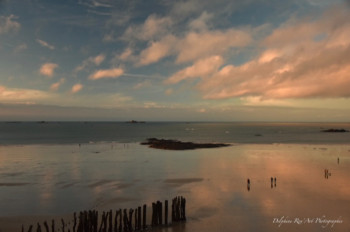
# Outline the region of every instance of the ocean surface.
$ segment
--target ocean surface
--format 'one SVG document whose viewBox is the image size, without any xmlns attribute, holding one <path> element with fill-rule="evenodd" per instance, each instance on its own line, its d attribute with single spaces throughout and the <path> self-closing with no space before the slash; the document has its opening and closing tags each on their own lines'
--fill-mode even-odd
<svg viewBox="0 0 350 232">
<path fill-rule="evenodd" d="M 137 123 L 115 122 L 0 122 L 0 144 L 4 145 L 17 144 L 63 144 L 86 143 L 117 142 L 125 143 L 145 141 L 148 138 L 158 138 L 175 139 L 196 142 L 215 142 L 259 144 L 286 143 L 309 144 L 339 144 L 350 143 L 350 133 L 322 133 L 321 130 L 333 128 L 350 130 L 350 123 L 223 123 L 207 123 L 199 122 L 195 123 L 173 122 L 157 122 Z"/>
<path fill-rule="evenodd" d="M 350 133 L 325 133 L 320 130 L 333 128 L 350 130 L 350 124 L 346 123 L 197 123 L 163 122 L 129 123 L 119 122 L 0 122 L 0 231 L 12 232 L 21 230 L 22 223 L 27 232 L 29 225 L 41 221 L 70 216 L 76 211 L 95 209 L 99 211 L 122 208 L 132 208 L 158 201 L 170 200 L 176 196 L 181 195 L 187 198 L 187 221 L 183 226 L 166 228 L 163 231 L 186 232 L 240 231 L 256 232 L 307 231 L 316 232 L 323 231 L 350 232 Z M 151 137 L 197 142 L 229 142 L 232 146 L 219 148 L 176 151 L 153 149 L 139 143 Z M 278 183 L 271 185 L 270 177 L 276 178 Z M 251 183 L 248 189 L 247 182 L 249 177 Z M 327 169 L 330 175 L 324 174 Z"/>
</svg>

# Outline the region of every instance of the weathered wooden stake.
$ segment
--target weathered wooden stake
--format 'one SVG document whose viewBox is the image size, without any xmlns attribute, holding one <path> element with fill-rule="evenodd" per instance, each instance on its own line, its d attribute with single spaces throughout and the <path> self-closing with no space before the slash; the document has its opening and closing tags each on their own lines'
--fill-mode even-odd
<svg viewBox="0 0 350 232">
<path fill-rule="evenodd" d="M 119 209 L 120 214 L 118 215 L 120 215 L 119 220 L 120 224 L 119 225 L 119 232 L 122 232 L 123 225 L 123 221 L 122 218 L 123 214 L 122 209 Z"/>
<path fill-rule="evenodd" d="M 65 226 L 63 218 L 61 219 L 62 227 L 62 232 L 65 232 Z"/>
<path fill-rule="evenodd" d="M 138 210 L 138 228 L 137 229 L 141 230 L 141 208 L 139 205 Z"/>
<path fill-rule="evenodd" d="M 110 210 L 109 215 L 109 225 L 108 232 L 114 232 L 112 231 L 113 227 L 113 212 L 114 211 Z"/>
<path fill-rule="evenodd" d="M 164 208 L 165 214 L 165 225 L 169 224 L 168 223 L 168 200 L 165 200 L 165 210 Z"/>
<path fill-rule="evenodd" d="M 146 214 L 147 206 L 145 203 L 143 206 L 143 229 L 145 230 L 147 228 L 146 221 Z"/>
<path fill-rule="evenodd" d="M 31 224 L 28 230 L 28 232 L 31 232 L 33 227 Z"/>
<path fill-rule="evenodd" d="M 55 221 L 53 219 L 52 222 L 51 228 L 52 232 L 55 232 Z"/>
<path fill-rule="evenodd" d="M 49 228 L 47 222 L 45 220 L 44 224 L 46 232 L 49 232 Z"/>
</svg>

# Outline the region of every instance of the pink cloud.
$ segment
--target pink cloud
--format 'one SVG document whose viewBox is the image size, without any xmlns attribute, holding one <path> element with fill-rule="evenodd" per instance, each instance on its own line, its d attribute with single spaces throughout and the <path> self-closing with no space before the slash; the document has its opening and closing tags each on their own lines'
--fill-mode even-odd
<svg viewBox="0 0 350 232">
<path fill-rule="evenodd" d="M 90 75 L 89 79 L 94 80 L 105 78 L 116 78 L 122 75 L 123 75 L 124 71 L 122 68 L 115 68 L 111 69 L 97 70 L 96 72 L 91 75 Z"/>
<path fill-rule="evenodd" d="M 172 24 L 173 23 L 171 18 L 167 17 L 158 17 L 157 15 L 153 14 L 148 17 L 142 25 L 132 26 L 128 27 L 126 31 L 122 37 L 125 40 L 145 40 L 145 41 L 159 38 L 167 34 L 169 28 Z"/>
<path fill-rule="evenodd" d="M 172 35 L 168 35 L 157 41 L 152 41 L 147 48 L 140 53 L 139 61 L 139 65 L 146 65 L 157 62 L 162 59 L 168 56 L 173 55 L 177 56 L 176 61 L 177 63 L 181 63 L 195 61 L 204 57 L 227 53 L 231 48 L 238 47 L 243 47 L 248 45 L 252 40 L 250 36 L 247 32 L 239 30 L 230 29 L 225 31 L 208 31 L 206 30 L 198 32 L 192 31 L 188 32 L 184 37 L 176 37 Z"/>
<path fill-rule="evenodd" d="M 150 46 L 141 52 L 140 57 L 139 65 L 146 65 L 157 62 L 161 59 L 171 54 L 177 42 L 176 38 L 173 36 L 169 35 L 169 36 L 163 38 L 159 41 L 150 43 Z"/>
<path fill-rule="evenodd" d="M 46 63 L 42 65 L 39 71 L 40 73 L 41 74 L 46 76 L 51 77 L 54 75 L 54 71 L 58 66 L 57 64 L 53 63 Z"/>
<path fill-rule="evenodd" d="M 57 91 L 60 86 L 65 82 L 65 79 L 63 78 L 58 81 L 59 82 L 54 83 L 50 86 L 50 90 L 55 91 Z"/>
<path fill-rule="evenodd" d="M 72 87 L 71 92 L 72 93 L 76 93 L 82 90 L 83 86 L 84 85 L 82 85 L 78 83 L 79 84 L 76 84 Z"/>
<path fill-rule="evenodd" d="M 215 31 L 193 32 L 189 32 L 184 38 L 179 41 L 179 45 L 177 47 L 177 57 L 176 62 L 180 63 L 197 60 L 203 57 L 209 56 L 217 54 L 222 54 L 226 52 L 231 48 L 238 47 L 243 47 L 247 45 L 251 42 L 251 38 L 249 34 L 240 30 L 230 29 L 225 31 Z"/>
<path fill-rule="evenodd" d="M 77 71 L 78 72 L 83 70 L 87 68 L 87 67 L 94 66 L 92 65 L 98 66 L 105 60 L 106 56 L 104 54 L 100 54 L 95 57 L 90 57 L 82 62 L 82 64 L 77 67 L 76 67 L 75 71 Z"/>
<path fill-rule="evenodd" d="M 0 101 L 4 103 L 12 103 L 16 104 L 21 103 L 19 104 L 35 103 L 35 101 L 49 98 L 50 97 L 48 93 L 39 90 L 27 89 L 9 88 L 4 86 L 0 86 Z"/>
<path fill-rule="evenodd" d="M 214 56 L 202 59 L 201 59 L 194 63 L 193 65 L 179 71 L 170 77 L 166 80 L 166 83 L 171 84 L 177 83 L 183 80 L 191 78 L 204 77 L 211 75 L 216 72 L 223 63 L 223 58 L 220 56 Z"/>
<path fill-rule="evenodd" d="M 347 10 L 338 9 L 335 15 L 327 12 L 316 20 L 309 21 L 304 19 L 291 21 L 276 29 L 261 43 L 266 49 L 251 60 L 242 65 L 238 66 L 228 64 L 222 67 L 212 62 L 206 62 L 206 69 L 213 70 L 210 75 L 194 72 L 199 79 L 197 87 L 206 99 L 220 99 L 252 96 L 262 99 L 270 99 L 336 97 L 350 97 L 350 15 Z M 168 83 L 175 83 L 179 81 L 196 77 L 191 74 L 186 74 L 196 66 L 196 62 L 168 78 Z M 196 53 L 196 46 L 192 47 L 188 46 L 188 56 L 183 55 L 184 60 L 192 60 L 199 54 L 206 54 L 200 50 Z M 206 52 L 210 53 L 211 44 L 220 44 L 215 39 L 208 43 Z M 182 61 L 180 54 L 177 59 Z"/>
<path fill-rule="evenodd" d="M 35 40 L 42 46 L 47 48 L 51 50 L 54 50 L 56 48 L 52 45 L 51 45 L 45 41 L 39 39 Z"/>
</svg>

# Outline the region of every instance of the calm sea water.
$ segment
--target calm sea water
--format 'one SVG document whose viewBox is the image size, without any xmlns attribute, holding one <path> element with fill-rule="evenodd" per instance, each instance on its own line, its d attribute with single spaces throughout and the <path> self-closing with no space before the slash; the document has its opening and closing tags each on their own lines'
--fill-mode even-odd
<svg viewBox="0 0 350 232">
<path fill-rule="evenodd" d="M 350 123 L 192 123 L 158 122 L 136 123 L 114 122 L 49 122 L 45 123 L 33 122 L 22 122 L 18 123 L 0 122 L 0 144 L 63 144 L 101 142 L 140 142 L 152 137 L 174 139 L 197 142 L 212 142 L 269 144 L 274 143 L 287 143 L 318 144 L 322 143 L 333 144 L 339 144 L 350 143 L 350 133 L 325 133 L 319 132 L 323 129 L 336 128 L 342 128 L 350 130 Z"/>
</svg>

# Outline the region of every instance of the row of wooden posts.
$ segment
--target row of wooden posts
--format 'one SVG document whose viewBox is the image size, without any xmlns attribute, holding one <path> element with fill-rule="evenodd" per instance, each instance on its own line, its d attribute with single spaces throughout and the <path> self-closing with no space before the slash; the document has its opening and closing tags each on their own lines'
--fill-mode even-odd
<svg viewBox="0 0 350 232">
<path fill-rule="evenodd" d="M 27 231 L 22 224 L 22 232 L 78 232 L 127 232 L 140 231 L 152 228 L 152 227 L 165 226 L 170 225 L 168 218 L 168 199 L 164 203 L 164 212 L 163 209 L 163 203 L 159 201 L 152 203 L 152 216 L 151 225 L 147 225 L 147 205 L 140 206 L 135 209 L 123 209 L 116 210 L 113 216 L 113 210 L 101 213 L 103 214 L 99 218 L 99 212 L 95 210 L 85 211 L 78 213 L 80 214 L 74 213 L 73 220 L 67 223 L 62 218 L 60 223 L 56 226 L 55 220 L 52 220 L 50 227 L 46 220 L 41 227 L 40 223 L 36 223 L 36 231 L 35 226 L 30 225 Z M 172 223 L 186 221 L 186 200 L 184 197 L 180 196 L 172 199 L 171 218 Z M 164 224 L 163 221 L 163 215 L 164 217 Z"/>
</svg>

